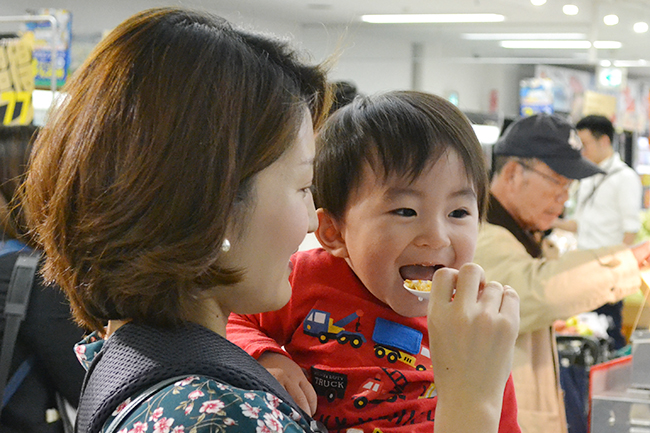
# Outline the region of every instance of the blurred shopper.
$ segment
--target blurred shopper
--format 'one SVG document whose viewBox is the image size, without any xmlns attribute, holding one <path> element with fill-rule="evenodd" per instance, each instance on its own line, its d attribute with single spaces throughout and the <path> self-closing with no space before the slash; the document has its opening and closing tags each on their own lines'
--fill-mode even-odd
<svg viewBox="0 0 650 433">
<path fill-rule="evenodd" d="M 521 324 L 515 350 L 513 373 L 521 427 L 524 433 L 538 432 L 559 433 L 568 431 L 559 379 L 558 358 L 552 326 L 554 321 L 592 310 L 606 303 L 616 302 L 637 291 L 640 285 L 639 266 L 650 256 L 650 246 L 647 242 L 631 249 L 624 245 L 612 246 L 591 250 L 577 250 L 568 252 L 556 259 L 543 258 L 540 233 L 549 229 L 563 210 L 572 179 L 581 179 L 603 172 L 596 165 L 581 157 L 579 140 L 570 124 L 556 116 L 540 114 L 519 120 L 511 125 L 495 146 L 494 173 L 491 185 L 490 208 L 479 235 L 475 261 L 485 269 L 487 280 L 495 280 L 513 287 L 521 297 Z"/>
<path fill-rule="evenodd" d="M 621 244 L 632 245 L 641 226 L 640 221 L 642 186 L 639 175 L 623 161 L 613 147 L 614 128 L 612 122 L 604 116 L 590 115 L 580 120 L 575 127 L 583 144 L 582 155 L 601 168 L 604 173 L 582 179 L 579 186 L 573 219 L 557 222 L 557 227 L 577 233 L 577 244 L 579 249 L 589 249 Z M 596 312 L 607 315 L 611 321 L 608 333 L 613 340 L 613 349 L 619 349 L 625 345 L 626 341 L 621 331 L 622 323 L 622 301 L 599 307 Z"/>
<path fill-rule="evenodd" d="M 360 93 L 358 92 L 356 84 L 354 82 L 346 80 L 341 80 L 332 82 L 333 94 L 334 92 L 332 104 L 330 108 L 330 114 L 348 104 L 352 102 Z"/>
<path fill-rule="evenodd" d="M 85 372 L 77 360 L 72 347 L 83 335 L 83 331 L 73 323 L 69 306 L 64 295 L 58 288 L 45 285 L 39 274 L 35 277 L 25 318 L 21 325 L 14 350 L 9 376 L 10 383 L 5 389 L 5 399 L 10 395 L 0 417 L 0 432 L 5 433 L 63 433 L 66 420 L 64 400 L 76 408 L 78 403 L 81 386 Z M 4 299 L 15 262 L 21 250 L 25 251 L 34 245 L 24 229 L 21 207 L 16 201 L 17 191 L 25 172 L 31 148 L 31 139 L 37 128 L 33 126 L 0 126 L 0 221 L 2 232 L 2 242 L 0 246 L 0 292 L 3 300 L 0 309 L 4 311 Z M 32 366 L 22 381 L 16 382 L 20 374 L 16 375 L 19 366 Z M 4 315 L 0 321 L 0 329 L 4 330 Z"/>
</svg>

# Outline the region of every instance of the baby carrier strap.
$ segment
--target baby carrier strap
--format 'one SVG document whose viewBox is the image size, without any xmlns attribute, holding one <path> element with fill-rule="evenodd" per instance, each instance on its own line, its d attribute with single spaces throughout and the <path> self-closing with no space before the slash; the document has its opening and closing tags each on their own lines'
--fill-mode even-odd
<svg viewBox="0 0 650 433">
<path fill-rule="evenodd" d="M 134 396 L 158 383 L 170 378 L 186 375 L 207 376 L 239 388 L 265 391 L 276 395 L 309 420 L 312 419 L 301 410 L 283 387 L 256 361 L 243 350 L 219 335 L 201 326 L 190 323 L 171 329 L 162 329 L 129 323 L 117 330 L 105 343 L 101 351 L 92 362 L 85 379 L 77 413 L 76 430 L 81 433 L 98 433 L 117 406 L 128 398 Z"/>
</svg>

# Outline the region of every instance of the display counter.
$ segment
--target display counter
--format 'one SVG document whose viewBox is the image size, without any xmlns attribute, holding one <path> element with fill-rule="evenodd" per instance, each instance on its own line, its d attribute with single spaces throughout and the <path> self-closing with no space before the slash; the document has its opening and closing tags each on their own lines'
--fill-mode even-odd
<svg viewBox="0 0 650 433">
<path fill-rule="evenodd" d="M 616 359 L 593 367 L 590 372 L 590 392 L 591 404 L 590 427 L 591 433 L 650 433 L 650 331 L 634 331 L 631 339 L 632 345 L 632 356 Z"/>
</svg>

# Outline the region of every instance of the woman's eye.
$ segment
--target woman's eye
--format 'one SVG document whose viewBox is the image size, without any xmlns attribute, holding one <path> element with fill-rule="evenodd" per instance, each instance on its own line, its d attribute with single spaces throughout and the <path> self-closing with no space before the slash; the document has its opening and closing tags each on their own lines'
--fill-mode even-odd
<svg viewBox="0 0 650 433">
<path fill-rule="evenodd" d="M 456 209 L 449 214 L 450 217 L 455 218 L 462 218 L 470 215 L 468 211 L 464 209 Z"/>
<path fill-rule="evenodd" d="M 310 194 L 312 191 L 312 186 L 311 186 L 300 189 L 302 193 L 306 195 Z"/>
<path fill-rule="evenodd" d="M 406 208 L 401 208 L 393 211 L 393 213 L 399 216 L 408 217 L 412 217 L 417 216 L 417 212 L 412 209 Z"/>
</svg>

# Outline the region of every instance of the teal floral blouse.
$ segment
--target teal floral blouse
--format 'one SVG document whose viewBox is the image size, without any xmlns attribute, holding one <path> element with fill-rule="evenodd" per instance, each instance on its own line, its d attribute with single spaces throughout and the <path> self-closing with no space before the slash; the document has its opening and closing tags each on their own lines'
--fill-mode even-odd
<svg viewBox="0 0 650 433">
<path fill-rule="evenodd" d="M 142 433 L 146 432 L 161 433 L 226 433 L 230 432 L 273 433 L 277 432 L 302 433 L 307 429 L 308 424 L 295 410 L 272 394 L 261 391 L 253 391 L 236 388 L 207 377 L 190 376 L 162 389 L 141 403 L 114 431 L 118 433 Z M 75 346 L 75 353 L 86 369 L 105 342 L 93 333 Z M 119 414 L 136 396 L 132 396 L 117 407 L 102 429 L 102 433 L 106 432 L 111 423 Z"/>
</svg>

